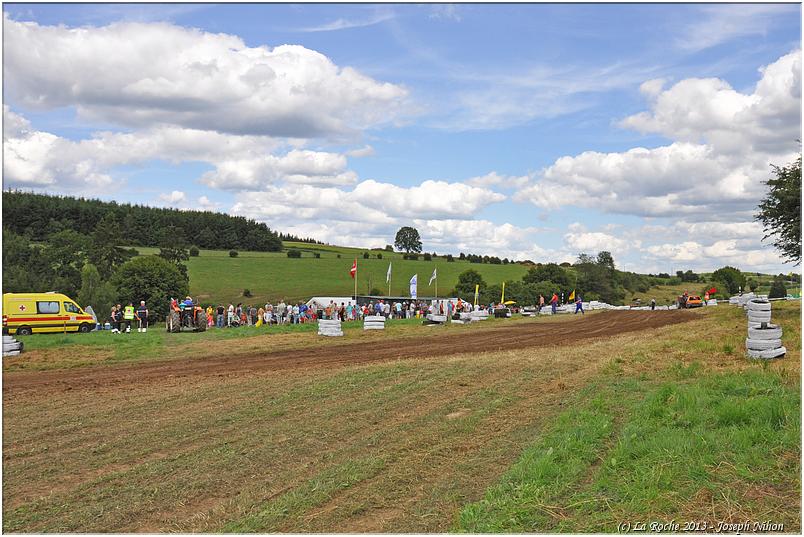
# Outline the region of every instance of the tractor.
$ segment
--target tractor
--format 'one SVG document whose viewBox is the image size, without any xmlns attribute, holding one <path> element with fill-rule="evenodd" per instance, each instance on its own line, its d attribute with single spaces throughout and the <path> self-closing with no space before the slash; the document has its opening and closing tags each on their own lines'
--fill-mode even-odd
<svg viewBox="0 0 804 537">
<path fill-rule="evenodd" d="M 182 308 L 175 299 L 171 299 L 169 311 L 166 318 L 166 327 L 168 332 L 177 333 L 184 331 L 201 332 L 206 331 L 208 324 L 208 320 L 207 315 L 204 309 L 197 305 Z"/>
</svg>

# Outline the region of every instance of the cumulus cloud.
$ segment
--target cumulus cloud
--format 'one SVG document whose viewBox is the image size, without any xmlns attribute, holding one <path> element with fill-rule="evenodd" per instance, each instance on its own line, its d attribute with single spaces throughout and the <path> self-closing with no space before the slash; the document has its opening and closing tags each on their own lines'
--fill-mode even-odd
<svg viewBox="0 0 804 537">
<path fill-rule="evenodd" d="M 512 176 L 500 175 L 495 170 L 485 175 L 474 177 L 465 181 L 465 183 L 471 186 L 482 187 L 486 187 L 497 186 L 505 188 L 520 188 L 526 185 L 530 181 L 530 176 Z"/>
<path fill-rule="evenodd" d="M 290 186 L 286 185 L 276 186 L 271 185 L 262 191 L 250 191 L 237 194 L 232 211 L 260 220 L 279 218 L 294 215 L 304 218 L 324 218 L 336 222 L 346 221 L 388 224 L 419 218 L 447 218 L 459 216 L 471 217 L 475 212 L 489 204 L 506 199 L 502 195 L 483 189 L 457 183 L 449 183 L 441 181 L 426 181 L 411 188 L 370 180 L 358 183 L 351 192 L 337 188 L 308 185 Z"/>
<path fill-rule="evenodd" d="M 229 190 L 258 189 L 270 183 L 283 182 L 299 184 L 353 185 L 357 180 L 357 175 L 347 168 L 347 156 L 336 153 L 298 149 L 287 150 L 286 145 L 273 137 L 223 134 L 218 132 L 172 127 L 160 127 L 128 133 L 100 132 L 87 139 L 74 141 L 45 132 L 33 130 L 26 119 L 4 107 L 4 172 L 8 186 L 73 190 L 106 185 L 111 182 L 110 170 L 119 165 L 161 160 L 177 163 L 186 162 L 206 162 L 214 168 L 202 175 L 201 182 L 212 187 Z"/>
<path fill-rule="evenodd" d="M 617 237 L 611 234 L 600 232 L 571 231 L 564 235 L 565 244 L 578 253 L 587 253 L 594 254 L 603 250 L 611 252 L 614 254 L 624 254 L 634 247 L 639 248 L 641 241 L 631 243 L 623 239 Z"/>
<path fill-rule="evenodd" d="M 375 152 L 374 148 L 370 145 L 367 145 L 363 147 L 345 152 L 347 156 L 355 158 L 360 158 L 370 156 L 374 156 Z"/>
<path fill-rule="evenodd" d="M 585 152 L 579 155 L 561 157 L 543 171 L 539 180 L 519 191 L 514 198 L 545 208 L 568 203 L 610 212 L 643 216 L 681 216 L 703 220 L 729 219 L 736 221 L 748 219 L 764 192 L 770 163 L 785 163 L 796 157 L 800 135 L 801 50 L 786 55 L 761 70 L 762 76 L 752 94 L 741 94 L 720 79 L 688 79 L 654 95 L 651 111 L 630 116 L 621 122 L 622 126 L 646 132 L 663 134 L 675 140 L 671 144 L 654 148 L 637 148 L 615 153 Z M 658 84 L 652 83 L 642 89 L 649 93 L 657 92 Z"/>
<path fill-rule="evenodd" d="M 376 81 L 352 68 L 337 66 L 323 54 L 297 45 L 249 47 L 237 36 L 211 33 L 164 23 L 121 22 L 99 27 L 72 28 L 14 21 L 4 14 L 4 76 L 7 94 L 26 106 L 43 110 L 74 105 L 82 116 L 116 124 L 139 127 L 160 124 L 220 132 L 306 138 L 330 135 L 341 135 L 392 121 L 403 112 L 408 90 L 397 85 Z"/>
<path fill-rule="evenodd" d="M 178 205 L 186 201 L 186 194 L 181 191 L 175 190 L 169 193 L 164 193 L 159 195 L 159 200 L 169 205 Z"/>
</svg>

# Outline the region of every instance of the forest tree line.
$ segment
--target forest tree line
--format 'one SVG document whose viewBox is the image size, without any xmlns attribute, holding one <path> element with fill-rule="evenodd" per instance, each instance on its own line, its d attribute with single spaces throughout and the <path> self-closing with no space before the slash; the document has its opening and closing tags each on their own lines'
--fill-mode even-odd
<svg viewBox="0 0 804 537">
<path fill-rule="evenodd" d="M 5 191 L 3 195 L 3 227 L 14 233 L 27 236 L 33 241 L 43 241 L 57 232 L 69 230 L 88 236 L 95 231 L 99 222 L 103 220 L 119 227 L 122 245 L 154 247 L 161 247 L 161 231 L 167 229 L 179 234 L 178 239 L 182 242 L 204 249 L 262 251 L 280 251 L 282 247 L 282 238 L 265 224 L 243 217 L 214 212 L 151 207 L 90 199 L 48 195 L 17 191 Z M 287 235 L 282 236 L 287 240 L 311 241 Z"/>
</svg>

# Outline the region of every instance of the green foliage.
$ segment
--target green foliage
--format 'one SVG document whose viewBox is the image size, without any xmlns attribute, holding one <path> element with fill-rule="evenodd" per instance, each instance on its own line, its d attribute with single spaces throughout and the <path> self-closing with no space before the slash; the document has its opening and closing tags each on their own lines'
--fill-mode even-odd
<svg viewBox="0 0 804 537">
<path fill-rule="evenodd" d="M 393 246 L 391 245 L 386 245 L 384 249 L 388 252 L 393 252 Z"/>
<path fill-rule="evenodd" d="M 801 260 L 801 167 L 802 159 L 800 155 L 795 162 L 783 167 L 772 165 L 774 177 L 765 183 L 770 188 L 767 196 L 758 207 L 760 212 L 754 217 L 762 223 L 765 233 L 763 239 L 774 238 L 774 246 L 781 251 L 783 257 L 798 264 Z"/>
<path fill-rule="evenodd" d="M 479 285 L 481 293 L 485 291 L 487 285 L 480 273 L 473 269 L 468 269 L 460 274 L 458 277 L 458 282 L 451 294 L 455 296 L 467 299 L 474 296 L 476 285 Z"/>
<path fill-rule="evenodd" d="M 749 278 L 746 283 L 746 284 L 748 288 L 751 292 L 755 292 L 758 287 L 758 283 L 755 279 L 751 278 Z"/>
<path fill-rule="evenodd" d="M 453 262 L 455 261 L 454 257 L 450 254 L 449 253 L 446 257 L 447 262 Z"/>
<path fill-rule="evenodd" d="M 533 284 L 547 281 L 552 282 L 561 289 L 569 289 L 571 285 L 570 277 L 566 270 L 554 263 L 550 263 L 543 265 L 534 267 L 530 269 L 522 279 L 524 283 Z"/>
<path fill-rule="evenodd" d="M 246 288 L 246 289 L 243 290 L 242 295 L 244 297 L 249 298 L 253 296 L 251 290 Z"/>
<path fill-rule="evenodd" d="M 370 257 L 370 256 L 369 252 L 364 252 L 363 254 L 363 258 L 365 259 L 369 259 Z"/>
<path fill-rule="evenodd" d="M 99 272 L 95 266 L 86 262 L 81 271 L 81 287 L 77 295 L 76 299 L 79 305 L 85 308 L 91 305 L 98 318 L 99 321 L 103 321 L 107 313 L 115 302 L 117 294 L 113 285 L 109 281 L 104 282 L 101 277 Z"/>
<path fill-rule="evenodd" d="M 199 255 L 199 249 L 195 246 L 191 246 L 189 249 L 189 255 L 192 257 L 198 257 Z"/>
<path fill-rule="evenodd" d="M 783 278 L 776 277 L 773 281 L 768 295 L 769 298 L 784 298 L 787 294 L 787 290 Z"/>
<path fill-rule="evenodd" d="M 431 261 L 432 259 L 432 257 L 430 253 L 424 253 L 423 256 L 423 260 L 427 261 Z"/>
<path fill-rule="evenodd" d="M 725 289 L 729 294 L 733 295 L 746 288 L 746 279 L 740 270 L 730 266 L 725 266 L 713 272 L 711 278 L 715 283 L 716 287 Z"/>
<path fill-rule="evenodd" d="M 404 226 L 398 230 L 395 238 L 394 245 L 398 250 L 403 250 L 407 253 L 415 252 L 417 253 L 421 252 L 422 248 L 421 238 L 417 229 L 408 226 Z"/>
<path fill-rule="evenodd" d="M 117 290 L 120 303 L 131 303 L 138 304 L 140 300 L 145 300 L 149 308 L 150 315 L 157 320 L 163 320 L 168 308 L 170 298 L 183 299 L 189 292 L 189 284 L 187 279 L 174 264 L 158 256 L 146 256 L 133 259 L 120 266 L 114 275 L 112 281 Z"/>
<path fill-rule="evenodd" d="M 228 254 L 230 258 L 234 258 L 238 257 L 239 253 L 235 250 L 230 250 Z M 291 257 L 290 255 L 287 257 Z M 300 257 L 300 252 L 299 255 Z"/>
<path fill-rule="evenodd" d="M 190 240 L 201 248 L 214 249 L 238 248 L 251 251 L 280 251 L 282 247 L 281 239 L 263 223 L 215 212 L 189 211 L 133 205 L 15 191 L 7 191 L 2 196 L 4 224 L 17 234 L 29 229 L 33 240 L 41 241 L 51 234 L 68 228 L 85 236 L 93 234 L 102 221 L 104 233 L 118 236 L 120 240 L 109 240 L 102 243 L 118 246 L 125 244 L 155 247 L 161 246 L 159 233 L 154 232 L 171 226 L 181 231 L 181 240 Z M 106 277 L 108 266 L 97 256 L 90 261 L 97 266 L 102 277 Z M 312 241 L 312 239 L 299 239 L 303 241 Z"/>
<path fill-rule="evenodd" d="M 319 259 L 320 259 L 321 255 L 319 252 L 316 252 L 313 254 L 314 258 Z"/>
<path fill-rule="evenodd" d="M 91 245 L 88 258 L 90 262 L 96 266 L 102 279 L 108 279 L 118 267 L 136 255 L 136 251 L 128 250 L 120 246 L 124 241 L 121 231 L 121 227 L 111 212 L 100 219 L 91 235 Z"/>
<path fill-rule="evenodd" d="M 577 290 L 581 295 L 593 293 L 598 296 L 600 300 L 612 304 L 618 304 L 622 302 L 625 292 L 620 282 L 620 277 L 615 267 L 613 258 L 609 252 L 602 251 L 595 257 L 585 254 L 580 254 L 578 261 L 575 265 L 577 277 Z"/>
<path fill-rule="evenodd" d="M 377 253 L 376 256 L 377 259 L 381 259 L 383 258 L 382 253 Z"/>
</svg>

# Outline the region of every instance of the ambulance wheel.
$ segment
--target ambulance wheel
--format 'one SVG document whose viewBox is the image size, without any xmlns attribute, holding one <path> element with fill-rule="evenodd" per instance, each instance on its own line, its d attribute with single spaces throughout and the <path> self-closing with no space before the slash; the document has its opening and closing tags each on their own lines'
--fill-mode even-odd
<svg viewBox="0 0 804 537">
<path fill-rule="evenodd" d="M 90 332 L 91 328 L 89 324 L 85 323 L 83 323 L 79 326 L 78 331 L 80 333 L 86 333 Z"/>
<path fill-rule="evenodd" d="M 32 330 L 30 327 L 26 326 L 22 326 L 17 329 L 16 334 L 17 335 L 21 336 L 25 336 L 32 335 Z"/>
</svg>

